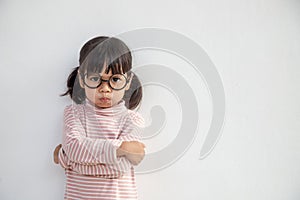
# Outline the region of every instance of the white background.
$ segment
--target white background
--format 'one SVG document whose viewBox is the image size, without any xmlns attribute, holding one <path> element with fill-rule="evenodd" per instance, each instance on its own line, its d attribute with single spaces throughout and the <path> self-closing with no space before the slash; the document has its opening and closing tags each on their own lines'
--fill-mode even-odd
<svg viewBox="0 0 300 200">
<path fill-rule="evenodd" d="M 300 126 L 299 85 L 300 67 L 300 2 L 296 0 L 271 0 L 187 1 L 139 1 L 135 0 L 111 1 L 30 1 L 2 0 L 0 4 L 0 49 L 1 83 L 0 170 L 0 200 L 50 200 L 63 199 L 64 187 L 64 174 L 61 168 L 53 164 L 52 151 L 61 140 L 62 116 L 63 108 L 71 101 L 67 98 L 58 97 L 65 89 L 66 79 L 72 67 L 78 66 L 78 52 L 84 42 L 97 35 L 115 35 L 138 28 L 149 27 L 164 28 L 183 34 L 196 42 L 206 51 L 218 70 L 223 81 L 226 97 L 226 119 L 221 138 L 212 153 L 202 161 L 198 159 L 205 132 L 208 126 L 203 122 L 203 126 L 193 144 L 183 157 L 170 167 L 154 173 L 137 176 L 140 199 L 145 200 L 159 199 L 226 200 L 238 199 L 251 200 L 295 200 L 300 199 Z M 158 136 L 159 145 L 163 148 L 168 137 Z M 149 152 L 160 146 L 152 145 L 148 142 Z M 204 101 L 207 107 L 211 106 L 209 101 Z M 147 102 L 151 102 L 151 95 L 148 95 Z M 207 112 L 207 122 L 211 115 Z"/>
</svg>

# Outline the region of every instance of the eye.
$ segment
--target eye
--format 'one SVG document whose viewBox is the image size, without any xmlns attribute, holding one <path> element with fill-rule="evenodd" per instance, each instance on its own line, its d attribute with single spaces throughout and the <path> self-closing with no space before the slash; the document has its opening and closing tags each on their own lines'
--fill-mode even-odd
<svg viewBox="0 0 300 200">
<path fill-rule="evenodd" d="M 121 79 L 117 77 L 112 77 L 112 81 L 115 82 L 119 82 Z"/>
<path fill-rule="evenodd" d="M 88 78 L 90 81 L 98 82 L 99 81 L 99 77 L 95 76 L 92 76 Z"/>
</svg>

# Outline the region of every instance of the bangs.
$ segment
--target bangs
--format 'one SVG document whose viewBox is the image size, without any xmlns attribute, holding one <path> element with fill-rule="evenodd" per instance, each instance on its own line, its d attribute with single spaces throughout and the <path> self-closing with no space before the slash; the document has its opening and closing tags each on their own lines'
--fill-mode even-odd
<svg viewBox="0 0 300 200">
<path fill-rule="evenodd" d="M 114 38 L 108 38 L 96 46 L 87 56 L 80 66 L 80 73 L 100 73 L 104 67 L 106 68 L 105 73 L 109 73 L 110 69 L 112 72 L 112 74 L 123 74 L 131 70 L 132 60 L 131 54 L 128 48 L 121 40 Z"/>
</svg>

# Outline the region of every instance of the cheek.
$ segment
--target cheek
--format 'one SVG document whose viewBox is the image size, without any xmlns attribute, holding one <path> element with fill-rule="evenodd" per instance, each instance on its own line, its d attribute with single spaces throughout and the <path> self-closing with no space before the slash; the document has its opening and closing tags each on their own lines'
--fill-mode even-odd
<svg viewBox="0 0 300 200">
<path fill-rule="evenodd" d="M 89 89 L 85 89 L 85 93 L 87 97 L 94 97 L 95 95 L 95 90 Z"/>
<path fill-rule="evenodd" d="M 123 91 L 118 91 L 114 93 L 113 94 L 113 98 L 117 100 L 118 100 L 122 99 L 125 93 L 125 91 L 121 90 Z"/>
</svg>

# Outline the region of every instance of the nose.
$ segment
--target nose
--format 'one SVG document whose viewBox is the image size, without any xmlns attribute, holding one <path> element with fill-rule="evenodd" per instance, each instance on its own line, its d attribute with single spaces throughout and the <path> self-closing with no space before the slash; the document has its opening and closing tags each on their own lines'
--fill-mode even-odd
<svg viewBox="0 0 300 200">
<path fill-rule="evenodd" d="M 108 83 L 109 82 L 103 81 L 102 81 L 100 86 L 98 87 L 98 91 L 102 93 L 109 92 L 111 92 L 111 89 Z"/>
</svg>

